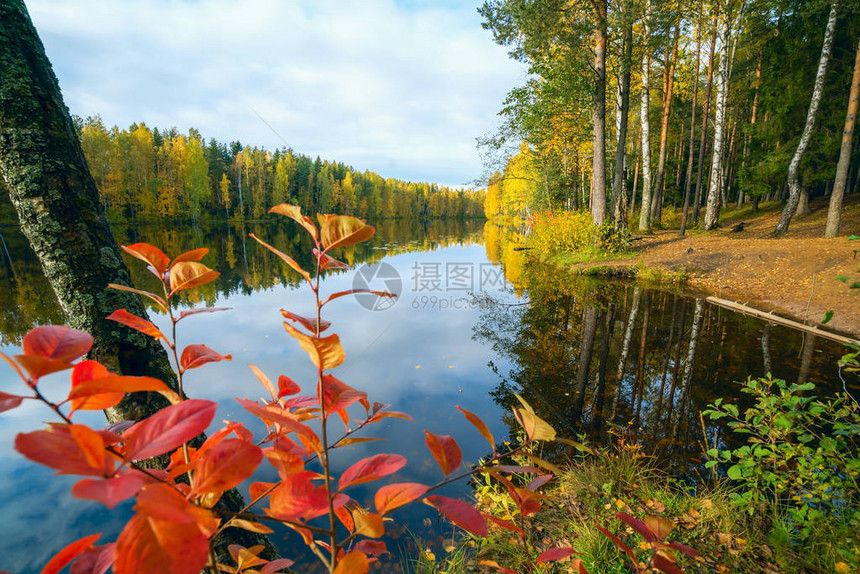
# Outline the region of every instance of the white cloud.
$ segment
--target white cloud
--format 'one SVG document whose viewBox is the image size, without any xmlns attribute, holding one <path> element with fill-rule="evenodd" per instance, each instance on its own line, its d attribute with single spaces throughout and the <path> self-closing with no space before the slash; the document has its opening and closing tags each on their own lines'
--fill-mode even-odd
<svg viewBox="0 0 860 574">
<path fill-rule="evenodd" d="M 341 161 L 391 177 L 456 184 L 470 180 L 482 171 L 473 138 L 495 128 L 497 111 L 507 91 L 522 80 L 523 71 L 481 27 L 475 4 L 450 2 L 394 2 L 390 0 L 250 0 L 148 1 L 106 2 L 102 0 L 30 0 L 28 8 L 60 80 L 66 102 L 73 113 L 83 116 L 101 114 L 106 123 L 126 126 L 138 120 L 161 127 L 197 128 L 207 137 L 275 148 L 287 143 L 299 152 Z M 284 142 L 255 115 L 255 110 L 282 136 Z"/>
</svg>

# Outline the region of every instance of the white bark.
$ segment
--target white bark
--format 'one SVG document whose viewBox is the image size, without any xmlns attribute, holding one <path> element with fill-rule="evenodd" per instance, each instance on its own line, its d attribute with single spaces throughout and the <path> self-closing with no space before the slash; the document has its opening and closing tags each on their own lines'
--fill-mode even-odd
<svg viewBox="0 0 860 574">
<path fill-rule="evenodd" d="M 800 163 L 810 141 L 823 91 L 827 67 L 831 56 L 833 39 L 835 34 L 835 27 L 838 10 L 838 3 L 833 1 L 825 31 L 823 44 L 811 100 L 804 129 L 798 146 L 789 165 L 788 176 L 789 199 L 773 234 L 777 235 L 782 234 L 787 230 L 793 215 L 799 203 L 801 191 L 799 180 L 799 171 Z"/>
<path fill-rule="evenodd" d="M 644 41 L 646 49 L 642 64 L 641 126 L 642 176 L 642 197 L 640 213 L 639 227 L 640 231 L 646 231 L 650 229 L 651 219 L 651 205 L 652 201 L 651 186 L 650 124 L 649 119 L 650 97 L 649 91 L 650 85 L 650 67 L 651 61 L 649 44 L 650 36 L 650 28 L 649 21 L 651 9 L 651 1 L 647 0 L 644 23 Z"/>
<path fill-rule="evenodd" d="M 730 26 L 727 13 L 720 16 L 720 29 L 719 33 L 721 48 L 720 61 L 715 76 L 715 82 L 717 86 L 717 92 L 715 106 L 715 127 L 711 169 L 704 221 L 704 230 L 712 230 L 717 226 L 719 214 L 719 201 L 720 197 L 723 151 L 725 139 L 725 124 L 729 71 L 729 65 L 731 57 L 730 42 Z"/>
</svg>

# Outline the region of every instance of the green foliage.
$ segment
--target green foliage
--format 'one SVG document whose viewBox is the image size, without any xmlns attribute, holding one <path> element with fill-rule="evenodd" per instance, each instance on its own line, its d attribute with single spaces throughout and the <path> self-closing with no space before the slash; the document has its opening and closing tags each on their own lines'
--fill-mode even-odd
<svg viewBox="0 0 860 574">
<path fill-rule="evenodd" d="M 856 512 L 860 498 L 860 460 L 857 437 L 860 432 L 860 411 L 856 402 L 847 394 L 825 401 L 807 393 L 815 389 L 814 383 L 792 384 L 769 376 L 748 380 L 741 390 L 755 398 L 754 406 L 741 412 L 736 405 L 716 400 L 703 414 L 713 420 L 728 419 L 728 425 L 736 433 L 748 436 L 747 443 L 733 450 L 709 449 L 707 467 L 726 464 L 728 478 L 739 483 L 740 487 L 732 496 L 735 503 L 751 514 L 764 505 L 769 505 L 779 513 L 787 515 L 794 527 L 794 535 L 800 539 L 808 538 L 822 523 L 833 522 L 844 528 L 846 533 L 855 532 L 860 525 L 860 513 Z"/>
</svg>

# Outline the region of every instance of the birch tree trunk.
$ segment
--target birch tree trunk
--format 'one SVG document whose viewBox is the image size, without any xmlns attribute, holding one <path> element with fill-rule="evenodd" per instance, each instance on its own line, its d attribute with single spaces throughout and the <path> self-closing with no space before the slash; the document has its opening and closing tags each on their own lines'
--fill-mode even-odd
<svg viewBox="0 0 860 574">
<path fill-rule="evenodd" d="M 580 354 L 576 382 L 572 399 L 573 419 L 572 423 L 577 424 L 580 420 L 584 404 L 585 393 L 598 323 L 598 310 L 594 307 L 587 307 L 584 311 L 583 316 L 582 337 L 580 345 Z"/>
<path fill-rule="evenodd" d="M 643 59 L 641 72 L 642 80 L 641 109 L 641 147 L 642 169 L 642 181 L 641 204 L 639 224 L 639 231 L 644 232 L 649 231 L 651 226 L 651 210 L 652 198 L 651 194 L 650 135 L 649 111 L 650 105 L 650 68 L 651 60 L 649 42 L 650 44 L 650 25 L 651 1 L 647 0 L 644 21 L 644 40 L 645 52 Z"/>
<path fill-rule="evenodd" d="M 731 26 L 728 14 L 723 14 L 720 19 L 720 33 L 721 52 L 719 66 L 716 76 L 717 92 L 715 104 L 715 127 L 710 178 L 703 226 L 705 230 L 712 230 L 718 226 L 720 193 L 722 188 L 722 161 L 725 136 L 725 122 L 729 72 L 731 56 L 730 41 Z"/>
<path fill-rule="evenodd" d="M 848 107 L 844 128 L 839 158 L 836 171 L 836 175 L 829 206 L 825 234 L 826 239 L 838 237 L 841 218 L 842 201 L 847 187 L 852 147 L 853 134 L 860 97 L 860 42 L 858 42 Z"/>
<path fill-rule="evenodd" d="M 698 164 L 695 196 L 693 210 L 693 224 L 698 223 L 700 207 L 701 207 L 701 196 L 704 168 L 704 160 L 706 151 L 709 115 L 710 111 L 710 105 L 713 83 L 713 77 L 717 31 L 717 20 L 715 16 L 711 37 L 708 70 L 706 85 L 706 93 L 704 103 L 702 130 L 698 155 Z"/>
<path fill-rule="evenodd" d="M 702 325 L 704 303 L 704 299 L 696 299 L 690 336 L 687 354 L 685 361 L 681 389 L 678 399 L 673 422 L 673 438 L 677 436 L 680 425 L 681 425 L 683 416 L 686 411 L 686 404 L 689 399 L 693 371 L 698 342 Z"/>
<path fill-rule="evenodd" d="M 621 351 L 616 376 L 616 389 L 610 414 L 609 420 L 613 421 L 616 415 L 618 403 L 622 392 L 624 372 L 629 354 L 630 346 L 638 313 L 641 300 L 641 290 L 638 286 L 633 288 L 633 299 L 630 312 L 622 341 Z"/>
<path fill-rule="evenodd" d="M 606 204 L 607 197 L 606 188 L 606 136 L 605 132 L 606 96 L 606 57 L 607 35 L 607 0 L 598 0 L 594 2 L 597 21 L 597 26 L 595 38 L 595 51 L 594 66 L 597 77 L 593 118 L 593 164 L 591 198 L 591 211 L 594 224 L 599 226 L 605 222 L 607 213 Z"/>
<path fill-rule="evenodd" d="M 823 43 L 811 100 L 804 129 L 797 148 L 789 165 L 787 182 L 789 190 L 789 200 L 772 235 L 777 236 L 786 232 L 800 199 L 801 189 L 799 179 L 799 171 L 800 163 L 810 142 L 824 88 L 824 83 L 827 69 L 831 55 L 839 2 L 832 2 L 830 11 L 825 31 Z"/>
</svg>

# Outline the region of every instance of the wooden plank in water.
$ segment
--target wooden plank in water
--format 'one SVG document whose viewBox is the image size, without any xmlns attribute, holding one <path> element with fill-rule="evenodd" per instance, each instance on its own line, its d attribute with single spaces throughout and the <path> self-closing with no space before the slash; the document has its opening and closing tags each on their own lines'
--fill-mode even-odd
<svg viewBox="0 0 860 574">
<path fill-rule="evenodd" d="M 770 322 L 786 326 L 803 331 L 831 340 L 847 345 L 860 345 L 860 341 L 824 330 L 814 326 L 807 325 L 776 315 L 771 312 L 767 312 L 756 309 L 743 304 L 727 300 L 712 296 L 709 296 L 705 299 L 710 303 L 741 313 L 754 316 Z"/>
</svg>

